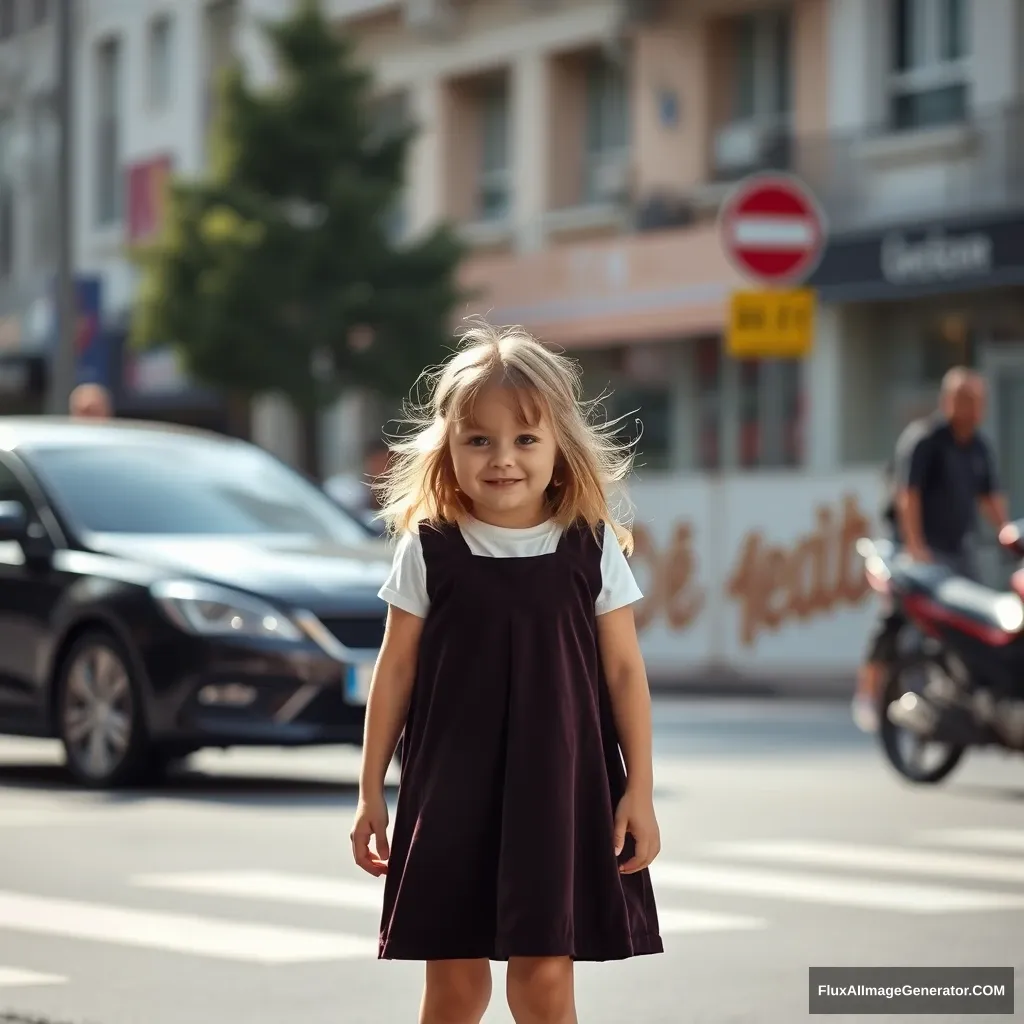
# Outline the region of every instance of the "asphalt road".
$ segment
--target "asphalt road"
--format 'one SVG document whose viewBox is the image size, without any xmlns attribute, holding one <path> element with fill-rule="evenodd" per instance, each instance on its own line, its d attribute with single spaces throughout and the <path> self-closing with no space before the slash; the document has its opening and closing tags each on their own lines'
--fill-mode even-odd
<svg viewBox="0 0 1024 1024">
<path fill-rule="evenodd" d="M 654 871 L 667 953 L 624 963 L 578 966 L 580 1020 L 587 1023 L 788 1024 L 806 1014 L 808 965 L 1023 965 L 1024 953 L 1024 761 L 975 754 L 939 789 L 912 789 L 889 772 L 869 741 L 852 730 L 846 706 L 743 702 L 656 702 L 657 797 L 665 847 Z M 53 745 L 0 739 L 0 1021 L 25 1019 L 98 1024 L 335 1024 L 339 1021 L 384 1024 L 416 1021 L 422 966 L 375 960 L 379 885 L 350 864 L 347 844 L 357 754 L 339 750 L 202 755 L 166 790 L 115 796 L 80 793 L 66 783 Z M 507 1022 L 501 965 L 494 965 L 494 996 L 487 1022 Z"/>
</svg>

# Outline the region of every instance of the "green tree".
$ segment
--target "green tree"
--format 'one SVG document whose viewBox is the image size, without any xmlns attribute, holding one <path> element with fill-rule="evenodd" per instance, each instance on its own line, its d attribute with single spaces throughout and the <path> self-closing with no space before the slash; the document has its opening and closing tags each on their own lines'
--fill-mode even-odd
<svg viewBox="0 0 1024 1024">
<path fill-rule="evenodd" d="M 190 375 L 243 401 L 273 390 L 287 395 L 303 423 L 305 469 L 318 472 L 317 413 L 349 388 L 364 388 L 392 398 L 405 394 L 423 368 L 440 360 L 451 337 L 453 311 L 462 296 L 455 277 L 464 251 L 448 224 L 405 244 L 393 242 L 389 226 L 403 187 L 407 151 L 417 129 L 411 123 L 383 129 L 374 113 L 371 77 L 356 62 L 352 44 L 337 33 L 314 0 L 308 0 L 284 21 L 263 25 L 278 71 L 274 87 L 258 92 L 250 86 L 241 67 L 225 75 L 208 173 L 191 181 L 177 176 L 169 186 L 167 222 L 159 240 L 134 254 L 143 272 L 132 331 L 136 346 L 174 345 Z"/>
</svg>

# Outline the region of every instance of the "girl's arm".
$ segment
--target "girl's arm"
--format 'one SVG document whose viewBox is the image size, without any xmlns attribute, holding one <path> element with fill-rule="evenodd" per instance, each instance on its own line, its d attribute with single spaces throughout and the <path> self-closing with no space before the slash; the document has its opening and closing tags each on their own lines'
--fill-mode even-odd
<svg viewBox="0 0 1024 1024">
<path fill-rule="evenodd" d="M 621 854 L 627 830 L 635 840 L 635 854 L 619 869 L 623 873 L 633 873 L 647 867 L 660 851 L 660 832 L 653 806 L 653 755 L 651 701 L 646 672 L 636 630 L 632 606 L 626 606 L 597 617 L 599 645 L 620 745 L 627 773 L 626 792 L 616 809 L 614 844 L 616 857 Z"/>
<path fill-rule="evenodd" d="M 385 776 L 393 756 L 406 719 L 416 670 L 419 642 L 424 619 L 391 605 L 389 609 L 384 638 L 373 673 L 366 709 L 360 783 L 360 798 L 374 798 L 383 792 Z"/>
<path fill-rule="evenodd" d="M 358 804 L 350 837 L 354 860 L 359 867 L 376 877 L 386 873 L 390 846 L 387 837 L 388 811 L 384 793 L 384 780 L 406 718 L 414 679 L 423 619 L 390 605 L 383 643 L 375 666 L 366 708 Z M 370 838 L 374 839 L 375 853 L 370 850 Z"/>
</svg>

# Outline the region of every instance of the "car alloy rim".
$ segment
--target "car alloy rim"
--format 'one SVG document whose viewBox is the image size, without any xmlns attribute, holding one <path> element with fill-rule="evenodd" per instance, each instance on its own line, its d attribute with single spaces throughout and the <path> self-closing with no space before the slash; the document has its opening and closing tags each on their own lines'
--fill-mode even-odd
<svg viewBox="0 0 1024 1024">
<path fill-rule="evenodd" d="M 110 774 L 123 759 L 131 740 L 131 689 L 127 673 L 121 660 L 106 646 L 96 646 L 85 649 L 74 661 L 69 671 L 64 710 L 65 736 L 77 762 L 91 777 L 101 778 Z"/>
</svg>

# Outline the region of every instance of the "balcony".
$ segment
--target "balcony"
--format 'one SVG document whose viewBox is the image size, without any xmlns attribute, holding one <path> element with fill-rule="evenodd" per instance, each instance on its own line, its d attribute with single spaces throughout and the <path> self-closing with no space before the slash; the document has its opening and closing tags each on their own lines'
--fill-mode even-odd
<svg viewBox="0 0 1024 1024">
<path fill-rule="evenodd" d="M 468 258 L 462 269 L 461 284 L 473 293 L 473 300 L 460 316 L 480 313 L 494 322 L 520 324 L 552 343 L 569 348 L 599 347 L 637 340 L 652 341 L 720 331 L 725 321 L 730 291 L 743 284 L 724 256 L 714 224 L 661 228 L 657 230 L 627 230 L 606 237 L 553 241 L 541 249 L 525 252 L 477 252 Z"/>
<path fill-rule="evenodd" d="M 990 214 L 1024 205 L 1024 102 L 977 113 L 967 119 L 916 129 L 895 130 L 888 124 L 851 133 L 799 139 L 794 145 L 792 170 L 816 192 L 834 231 L 880 228 L 887 225 L 939 216 Z"/>
</svg>

